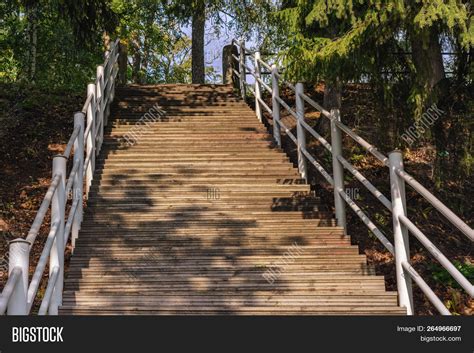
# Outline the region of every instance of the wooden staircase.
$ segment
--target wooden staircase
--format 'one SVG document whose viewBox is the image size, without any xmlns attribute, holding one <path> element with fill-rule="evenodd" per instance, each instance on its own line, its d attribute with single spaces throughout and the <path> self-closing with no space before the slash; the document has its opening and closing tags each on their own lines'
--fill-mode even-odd
<svg viewBox="0 0 474 353">
<path fill-rule="evenodd" d="M 282 151 L 275 147 L 263 124 L 259 123 L 251 109 L 233 94 L 231 86 L 213 85 L 160 85 L 156 86 L 129 86 L 118 90 L 118 105 L 109 128 L 98 160 L 84 221 L 68 270 L 61 314 L 247 314 L 256 315 L 312 314 L 345 314 L 370 315 L 405 314 L 405 310 L 397 306 L 397 293 L 385 291 L 384 276 L 376 276 L 358 249 L 335 223 L 327 207 L 322 206 Z M 133 146 L 126 146 L 121 139 L 156 102 L 167 114 L 149 126 Z"/>
</svg>

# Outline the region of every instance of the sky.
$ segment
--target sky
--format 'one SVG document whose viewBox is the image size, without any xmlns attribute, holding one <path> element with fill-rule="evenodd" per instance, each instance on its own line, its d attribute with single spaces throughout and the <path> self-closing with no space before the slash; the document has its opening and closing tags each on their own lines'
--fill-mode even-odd
<svg viewBox="0 0 474 353">
<path fill-rule="evenodd" d="M 218 74 L 222 76 L 222 50 L 224 46 L 230 44 L 233 39 L 238 39 L 236 32 L 224 25 L 218 36 L 213 29 L 213 24 L 209 21 L 210 20 L 206 21 L 205 42 L 205 60 L 206 66 L 213 66 Z M 191 25 L 183 27 L 184 33 L 190 37 L 192 33 Z M 252 45 L 254 41 L 248 41 L 246 44 L 247 47 Z M 222 18 L 224 18 L 225 23 L 227 19 L 227 15 L 221 14 Z M 215 82 L 218 83 L 223 83 L 221 82 Z"/>
</svg>

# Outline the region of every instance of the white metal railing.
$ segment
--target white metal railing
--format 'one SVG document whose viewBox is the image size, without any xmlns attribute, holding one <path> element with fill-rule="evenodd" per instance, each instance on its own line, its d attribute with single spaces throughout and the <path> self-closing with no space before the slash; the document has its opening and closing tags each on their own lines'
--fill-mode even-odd
<svg viewBox="0 0 474 353">
<path fill-rule="evenodd" d="M 405 197 L 405 184 L 409 185 L 473 242 L 474 240 L 474 230 L 456 215 L 438 199 L 404 170 L 401 151 L 394 150 L 387 157 L 341 122 L 339 110 L 335 109 L 328 111 L 304 93 L 302 83 L 293 84 L 283 79 L 276 65 L 271 65 L 262 60 L 259 51 L 252 52 L 245 47 L 242 41 L 233 40 L 232 43 L 240 48 L 238 56 L 233 55 L 234 60 L 238 63 L 239 70 L 232 69 L 234 74 L 239 80 L 242 98 L 246 99 L 247 89 L 254 96 L 257 118 L 262 122 L 262 107 L 272 115 L 273 123 L 273 135 L 277 144 L 281 147 L 281 130 L 285 131 L 287 135 L 297 146 L 298 168 L 302 178 L 307 179 L 307 162 L 313 165 L 334 188 L 335 213 L 338 226 L 346 228 L 346 216 L 345 203 L 349 206 L 369 229 L 395 257 L 396 275 L 400 306 L 405 307 L 408 315 L 413 315 L 412 279 L 442 315 L 451 315 L 449 310 L 410 264 L 409 233 L 416 237 L 470 296 L 474 298 L 474 286 L 440 251 L 418 227 L 408 218 Z M 385 196 L 342 155 L 342 132 L 350 137 L 389 169 L 390 178 L 391 200 Z M 384 234 L 346 193 L 344 186 L 344 172 L 345 168 L 365 187 L 392 213 L 394 245 L 390 242 Z M 331 123 L 331 143 L 327 141 L 305 122 L 305 102 L 316 109 Z M 332 155 L 332 176 L 323 167 L 307 150 L 305 139 L 306 131 L 314 136 Z M 291 109 L 280 96 L 279 89 L 281 83 L 295 92 L 296 110 Z M 281 107 L 287 110 L 296 121 L 296 137 L 282 122 L 280 118 Z M 269 70 L 271 77 L 271 87 L 261 79 L 261 66 Z M 271 109 L 262 99 L 262 87 L 272 95 Z M 252 75 L 254 79 L 253 88 L 246 84 L 247 75 Z M 253 64 L 253 69 L 246 64 L 246 57 L 250 57 Z"/>
<path fill-rule="evenodd" d="M 110 110 L 110 105 L 114 98 L 116 76 L 118 72 L 119 39 L 117 39 L 105 54 L 105 61 L 103 65 L 98 66 L 95 83 L 89 84 L 87 88 L 87 97 L 81 112 L 74 113 L 74 129 L 63 154 L 54 156 L 52 166 L 52 180 L 26 238 L 12 240 L 9 245 L 9 275 L 0 297 L 0 314 L 17 315 L 26 315 L 31 312 L 46 266 L 49 261 L 49 274 L 46 289 L 39 310 L 38 315 L 57 315 L 59 306 L 62 305 L 62 297 L 64 277 L 64 254 L 69 237 L 74 248 L 83 217 L 83 196 L 87 199 L 95 167 L 95 159 L 101 148 L 104 130 Z M 51 207 L 51 223 L 50 230 L 39 259 L 30 281 L 29 280 L 29 260 L 31 250 L 47 213 Z M 67 163 L 72 151 L 74 152 L 70 172 L 67 176 Z M 66 217 L 67 205 L 71 198 L 69 212 Z"/>
</svg>

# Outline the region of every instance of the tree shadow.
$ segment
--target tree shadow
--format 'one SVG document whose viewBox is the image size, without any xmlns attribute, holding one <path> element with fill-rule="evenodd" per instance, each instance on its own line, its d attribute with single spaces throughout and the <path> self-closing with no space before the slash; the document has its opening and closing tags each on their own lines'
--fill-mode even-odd
<svg viewBox="0 0 474 353">
<path fill-rule="evenodd" d="M 348 271 L 350 277 L 357 277 L 368 272 L 368 267 L 350 245 L 341 230 L 334 228 L 334 221 L 297 175 L 295 168 L 287 161 L 288 168 L 270 172 L 266 168 L 258 169 L 238 180 L 216 166 L 209 170 L 184 163 L 165 166 L 158 157 L 155 168 L 150 168 L 145 172 L 126 160 L 97 169 L 86 214 L 66 281 L 63 313 L 74 312 L 80 313 L 99 314 L 242 314 L 250 313 L 269 314 L 285 314 L 321 312 L 321 303 L 329 298 L 338 299 L 337 295 L 329 292 L 350 287 L 342 280 L 329 277 L 332 272 Z M 224 91 L 221 87 L 205 86 L 207 103 L 218 102 Z M 110 144 L 102 152 L 101 159 L 119 155 L 117 144 Z M 270 142 L 259 147 L 267 152 L 284 155 L 271 144 L 269 136 L 257 139 Z M 131 151 L 137 150 L 137 158 L 148 150 L 138 142 L 136 146 L 120 147 Z M 363 297 L 362 280 L 352 279 L 355 284 L 351 291 Z M 296 246 L 297 251 L 292 261 L 283 263 L 286 254 Z M 185 99 L 197 99 L 201 92 L 198 85 Z M 249 134 L 248 140 L 256 139 L 253 126 L 240 130 Z M 272 192 L 259 188 L 259 183 L 250 185 L 255 176 Z M 341 262 L 331 251 L 347 255 L 347 263 Z M 242 138 L 241 146 L 245 146 L 246 139 Z M 209 193 L 209 189 L 215 189 L 219 192 Z"/>
</svg>

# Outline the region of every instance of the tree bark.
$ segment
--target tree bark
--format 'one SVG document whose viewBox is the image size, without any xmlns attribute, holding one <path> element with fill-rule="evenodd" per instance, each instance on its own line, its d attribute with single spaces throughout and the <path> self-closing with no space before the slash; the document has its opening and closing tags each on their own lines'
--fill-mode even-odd
<svg viewBox="0 0 474 353">
<path fill-rule="evenodd" d="M 204 49 L 205 18 L 205 5 L 203 1 L 198 1 L 192 19 L 192 83 L 203 84 L 205 83 L 205 72 Z"/>
<path fill-rule="evenodd" d="M 434 89 L 439 82 L 445 78 L 445 73 L 440 42 L 438 32 L 433 28 L 423 30 L 419 33 L 411 33 L 412 58 L 416 69 L 417 81 L 424 86 L 428 94 L 432 94 Z"/>
<path fill-rule="evenodd" d="M 342 84 L 339 79 L 336 79 L 335 82 L 326 82 L 325 84 L 323 102 L 323 106 L 326 110 L 330 111 L 332 109 L 341 109 L 342 93 Z M 316 127 L 317 131 L 324 137 L 330 137 L 330 122 L 321 115 L 321 117 L 318 121 Z"/>
<path fill-rule="evenodd" d="M 28 60 L 27 77 L 30 83 L 34 83 L 36 77 L 37 51 L 37 27 L 39 6 L 36 2 L 32 2 L 26 5 L 26 13 L 28 24 L 27 29 L 27 33 L 29 45 L 28 56 Z"/>
<path fill-rule="evenodd" d="M 127 83 L 127 71 L 128 61 L 127 46 L 124 42 L 120 42 L 119 45 L 119 56 L 118 60 L 119 70 L 118 76 L 119 80 L 119 84 L 124 85 Z"/>
<path fill-rule="evenodd" d="M 438 32 L 433 28 L 427 28 L 418 32 L 412 32 L 410 36 L 412 51 L 412 57 L 416 72 L 416 82 L 422 89 L 425 95 L 422 108 L 425 112 L 430 105 L 439 103 L 447 93 L 447 87 L 443 87 L 442 83 L 445 78 L 441 46 Z M 433 176 L 436 188 L 441 188 L 448 172 L 450 169 L 448 161 L 448 132 L 445 126 L 449 117 L 445 114 L 433 123 L 432 132 L 436 149 L 436 155 L 434 163 Z"/>
<path fill-rule="evenodd" d="M 336 109 L 340 109 L 341 107 L 342 93 L 342 86 L 340 81 L 336 79 L 336 82 L 332 83 L 328 83 L 325 85 L 323 103 L 325 109 L 327 110 Z"/>
<path fill-rule="evenodd" d="M 133 37 L 132 41 L 132 45 L 134 50 L 133 57 L 132 72 L 132 76 L 131 78 L 133 83 L 140 83 L 141 58 L 140 49 L 140 44 L 138 39 Z"/>
</svg>

